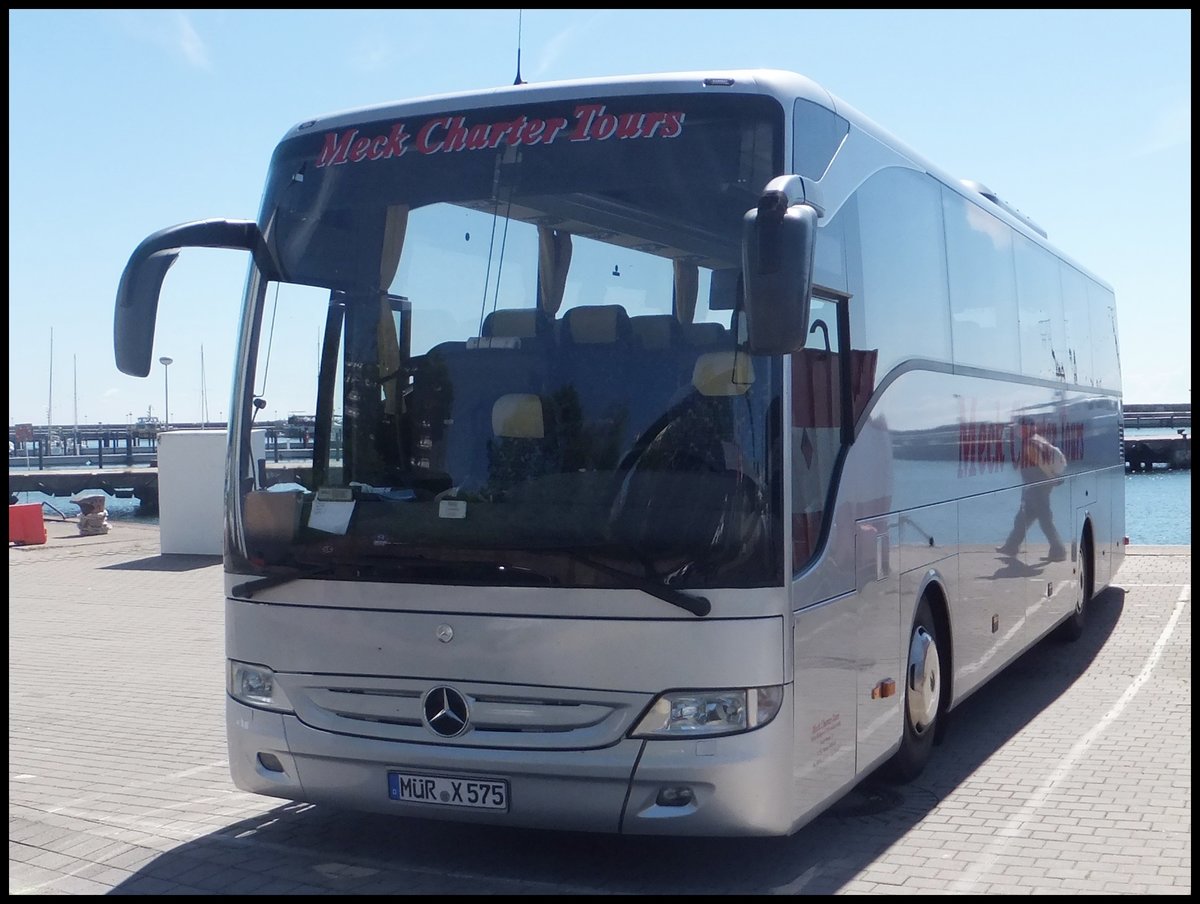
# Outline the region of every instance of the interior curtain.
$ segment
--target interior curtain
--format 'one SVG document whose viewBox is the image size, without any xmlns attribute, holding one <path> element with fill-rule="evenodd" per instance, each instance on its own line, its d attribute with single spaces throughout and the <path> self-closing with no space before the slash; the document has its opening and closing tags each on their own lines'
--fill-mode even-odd
<svg viewBox="0 0 1200 904">
<path fill-rule="evenodd" d="M 376 333 L 379 374 L 384 398 L 384 413 L 393 415 L 398 412 L 401 389 L 398 380 L 402 362 L 394 315 L 389 300 L 387 291 L 397 271 L 405 239 L 409 210 L 408 206 L 400 205 L 387 208 L 381 245 L 380 266 L 379 320 Z"/>
<path fill-rule="evenodd" d="M 538 229 L 539 245 L 539 268 L 538 272 L 539 304 L 542 310 L 551 317 L 556 316 L 561 306 L 572 253 L 571 234 L 540 225 Z"/>
<path fill-rule="evenodd" d="M 677 319 L 683 324 L 693 323 L 698 294 L 699 271 L 697 265 L 676 260 L 673 264 L 674 270 L 674 312 Z"/>
<path fill-rule="evenodd" d="M 409 209 L 406 205 L 387 207 L 383 232 L 380 262 L 380 285 L 386 292 L 396 274 L 401 256 L 406 233 Z"/>
</svg>

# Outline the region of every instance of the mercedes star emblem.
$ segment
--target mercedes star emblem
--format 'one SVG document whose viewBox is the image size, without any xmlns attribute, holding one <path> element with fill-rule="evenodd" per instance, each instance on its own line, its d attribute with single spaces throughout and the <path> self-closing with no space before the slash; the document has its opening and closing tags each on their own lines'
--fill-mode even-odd
<svg viewBox="0 0 1200 904">
<path fill-rule="evenodd" d="M 425 724 L 438 736 L 446 738 L 454 738 L 464 733 L 468 726 L 469 713 L 466 698 L 455 689 L 445 686 L 439 686 L 430 690 L 423 699 L 422 708 Z"/>
</svg>

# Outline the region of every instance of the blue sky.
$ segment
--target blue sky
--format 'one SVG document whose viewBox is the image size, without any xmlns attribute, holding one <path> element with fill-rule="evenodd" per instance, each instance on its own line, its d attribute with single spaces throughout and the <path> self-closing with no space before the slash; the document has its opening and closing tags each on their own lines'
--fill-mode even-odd
<svg viewBox="0 0 1200 904">
<path fill-rule="evenodd" d="M 164 226 L 206 217 L 255 218 L 272 148 L 291 125 L 319 114 L 430 94 L 508 85 L 515 79 L 519 20 L 525 81 L 672 71 L 763 67 L 792 69 L 813 79 L 955 176 L 982 181 L 1045 228 L 1056 245 L 1115 287 L 1127 403 L 1191 402 L 1191 10 L 569 10 L 446 10 L 9 10 L 10 259 L 9 423 L 120 423 L 170 404 L 173 422 L 225 419 L 246 258 L 239 252 L 186 250 L 168 277 L 153 355 L 174 358 L 166 380 L 158 363 L 145 380 L 122 375 L 112 361 L 113 302 L 121 270 L 139 241 Z M 312 409 L 309 399 L 273 398 L 268 417 Z"/>
</svg>

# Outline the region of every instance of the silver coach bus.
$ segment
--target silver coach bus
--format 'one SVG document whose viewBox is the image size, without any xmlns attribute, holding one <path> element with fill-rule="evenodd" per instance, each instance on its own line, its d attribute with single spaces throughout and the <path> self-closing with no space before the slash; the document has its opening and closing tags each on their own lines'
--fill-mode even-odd
<svg viewBox="0 0 1200 904">
<path fill-rule="evenodd" d="M 1042 637 L 1081 633 L 1089 600 L 1122 563 L 1124 519 L 1120 373 L 1112 289 L 1048 244 L 1044 232 L 986 188 L 945 174 L 813 82 L 790 72 L 734 71 L 527 84 L 338 113 L 297 124 L 277 144 L 257 219 L 189 222 L 151 235 L 133 252 L 117 294 L 114 348 L 122 372 L 149 373 L 160 285 L 183 246 L 250 251 L 229 427 L 225 552 L 228 743 L 236 786 L 280 798 L 426 818 L 631 834 L 789 835 L 878 769 L 907 781 L 922 771 L 950 710 Z M 315 413 L 311 459 L 282 466 L 256 458 L 250 435 L 273 387 Z"/>
</svg>

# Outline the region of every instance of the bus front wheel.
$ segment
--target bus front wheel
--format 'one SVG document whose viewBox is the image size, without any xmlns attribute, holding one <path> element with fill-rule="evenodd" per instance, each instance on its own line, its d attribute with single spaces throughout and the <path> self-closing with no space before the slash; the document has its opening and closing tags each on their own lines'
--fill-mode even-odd
<svg viewBox="0 0 1200 904">
<path fill-rule="evenodd" d="M 919 776 L 930 758 L 940 715 L 943 677 L 937 625 L 933 617 L 933 611 L 927 597 L 923 596 L 917 608 L 910 638 L 904 685 L 903 718 L 903 733 L 900 747 L 890 762 L 888 771 L 892 779 L 901 782 L 909 782 Z"/>
</svg>

